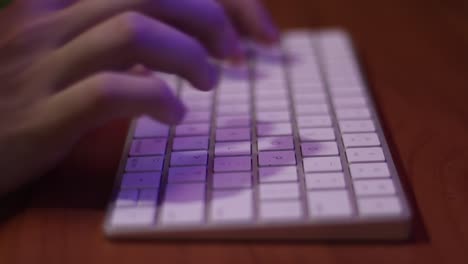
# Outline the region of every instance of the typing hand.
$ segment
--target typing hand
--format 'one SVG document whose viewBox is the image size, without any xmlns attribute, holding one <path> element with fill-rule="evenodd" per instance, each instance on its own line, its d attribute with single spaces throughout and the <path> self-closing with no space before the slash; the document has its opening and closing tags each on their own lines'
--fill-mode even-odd
<svg viewBox="0 0 468 264">
<path fill-rule="evenodd" d="M 0 34 L 0 146 L 1 160 L 0 193 L 5 193 L 42 174 L 59 162 L 83 133 L 112 119 L 147 114 L 165 123 L 172 124 L 178 123 L 184 117 L 185 107 L 171 92 L 165 83 L 153 75 L 142 74 L 131 69 L 138 63 L 150 69 L 178 74 L 200 90 L 211 90 L 218 80 L 218 69 L 210 62 L 209 57 L 222 59 L 241 56 L 237 32 L 249 35 L 255 39 L 270 42 L 276 40 L 276 32 L 266 13 L 259 3 L 254 0 L 84 0 L 79 1 L 53 0 L 18 0 L 0 12 L 0 23 L 2 27 Z"/>
</svg>

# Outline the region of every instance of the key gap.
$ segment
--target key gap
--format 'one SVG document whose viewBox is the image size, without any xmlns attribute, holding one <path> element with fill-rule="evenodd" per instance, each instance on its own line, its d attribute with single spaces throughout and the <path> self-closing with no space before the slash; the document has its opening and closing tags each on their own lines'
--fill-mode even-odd
<svg viewBox="0 0 468 264">
<path fill-rule="evenodd" d="M 296 161 L 297 181 L 299 184 L 299 200 L 302 211 L 302 216 L 299 220 L 304 220 L 309 218 L 309 213 L 305 173 L 303 163 L 303 159 L 301 147 L 301 143 L 299 131 L 300 127 L 299 127 L 297 118 L 298 114 L 296 111 L 296 100 L 293 87 L 292 72 L 292 68 L 288 66 L 288 64 L 283 62 L 283 69 L 284 77 L 286 82 L 288 93 L 288 99 L 290 103 L 290 122 L 292 127 L 294 148 Z M 281 44 L 281 48 L 284 55 L 289 50 Z"/>
</svg>

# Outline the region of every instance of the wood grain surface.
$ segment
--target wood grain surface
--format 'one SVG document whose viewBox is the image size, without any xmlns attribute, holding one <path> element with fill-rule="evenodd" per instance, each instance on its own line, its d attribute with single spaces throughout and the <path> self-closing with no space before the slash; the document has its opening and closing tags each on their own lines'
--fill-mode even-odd
<svg viewBox="0 0 468 264">
<path fill-rule="evenodd" d="M 123 120 L 108 125 L 88 135 L 59 167 L 41 180 L 0 201 L 0 263 L 177 263 L 273 263 L 468 263 L 468 30 L 468 1 L 404 0 L 271 0 L 265 2 L 281 27 L 341 27 L 350 31 L 358 47 L 373 92 L 392 143 L 392 148 L 416 213 L 412 240 L 402 243 L 368 243 L 206 242 L 110 242 L 104 238 L 101 227 L 104 213 L 126 132 L 127 122 Z"/>
</svg>

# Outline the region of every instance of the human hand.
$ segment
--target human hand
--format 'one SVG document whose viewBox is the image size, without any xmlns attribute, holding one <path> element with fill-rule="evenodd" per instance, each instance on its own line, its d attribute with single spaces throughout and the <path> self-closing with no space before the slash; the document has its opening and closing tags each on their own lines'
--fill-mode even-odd
<svg viewBox="0 0 468 264">
<path fill-rule="evenodd" d="M 43 0 L 18 0 L 6 9 L 0 11 L 0 25 L 5 28 L 0 33 L 0 148 L 1 158 L 0 194 L 7 192 L 42 174 L 59 162 L 86 131 L 116 118 L 137 116 L 146 114 L 167 124 L 176 124 L 184 117 L 185 107 L 171 92 L 165 83 L 153 75 L 143 75 L 129 69 L 140 63 L 150 69 L 178 74 L 200 90 L 211 90 L 217 82 L 218 70 L 208 57 L 223 59 L 242 56 L 238 38 L 238 31 L 265 42 L 273 42 L 276 38 L 276 32 L 266 13 L 256 0 L 191 0 Z"/>
</svg>

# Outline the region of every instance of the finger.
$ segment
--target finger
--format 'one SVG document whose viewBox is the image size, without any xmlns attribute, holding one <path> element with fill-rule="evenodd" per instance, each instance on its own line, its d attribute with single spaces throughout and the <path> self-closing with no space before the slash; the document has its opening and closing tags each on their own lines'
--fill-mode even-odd
<svg viewBox="0 0 468 264">
<path fill-rule="evenodd" d="M 95 127 L 114 119 L 125 117 L 132 117 L 146 114 L 166 124 L 178 124 L 183 118 L 186 110 L 178 98 L 174 95 L 163 81 L 154 77 L 144 77 L 125 74 L 109 73 L 100 73 L 82 81 L 58 93 L 48 100 L 41 112 L 48 113 L 41 122 L 47 127 L 52 128 L 65 137 L 68 133 L 80 134 L 91 128 Z"/>
<path fill-rule="evenodd" d="M 155 73 L 144 66 L 140 64 L 138 64 L 130 68 L 129 73 L 132 74 L 140 76 L 149 76 Z"/>
<path fill-rule="evenodd" d="M 269 14 L 259 0 L 218 0 L 225 8 L 227 12 L 231 17 L 241 32 L 250 37 L 258 41 L 269 43 L 277 42 L 279 37 L 278 31 Z"/>
<path fill-rule="evenodd" d="M 112 18 L 84 33 L 53 53 L 41 67 L 45 68 L 55 76 L 54 82 L 60 87 L 65 87 L 65 84 L 79 80 L 93 73 L 111 70 L 125 70 L 136 64 L 142 64 L 151 69 L 180 75 L 192 83 L 192 85 L 202 90 L 210 90 L 216 85 L 219 75 L 219 70 L 209 59 L 206 51 L 199 43 L 188 36 L 162 23 L 135 12 L 127 12 Z"/>
<path fill-rule="evenodd" d="M 133 10 L 173 25 L 182 31 L 193 36 L 203 43 L 214 57 L 223 58 L 233 56 L 240 56 L 242 52 L 235 29 L 221 6 L 213 0 L 157 0 L 141 0 L 137 1 L 133 0 L 90 0 L 88 1 L 81 1 L 71 7 L 64 10 L 57 15 L 54 19 L 56 24 L 61 25 L 59 32 L 55 33 L 65 42 L 86 30 L 101 22 L 121 13 Z"/>
</svg>

